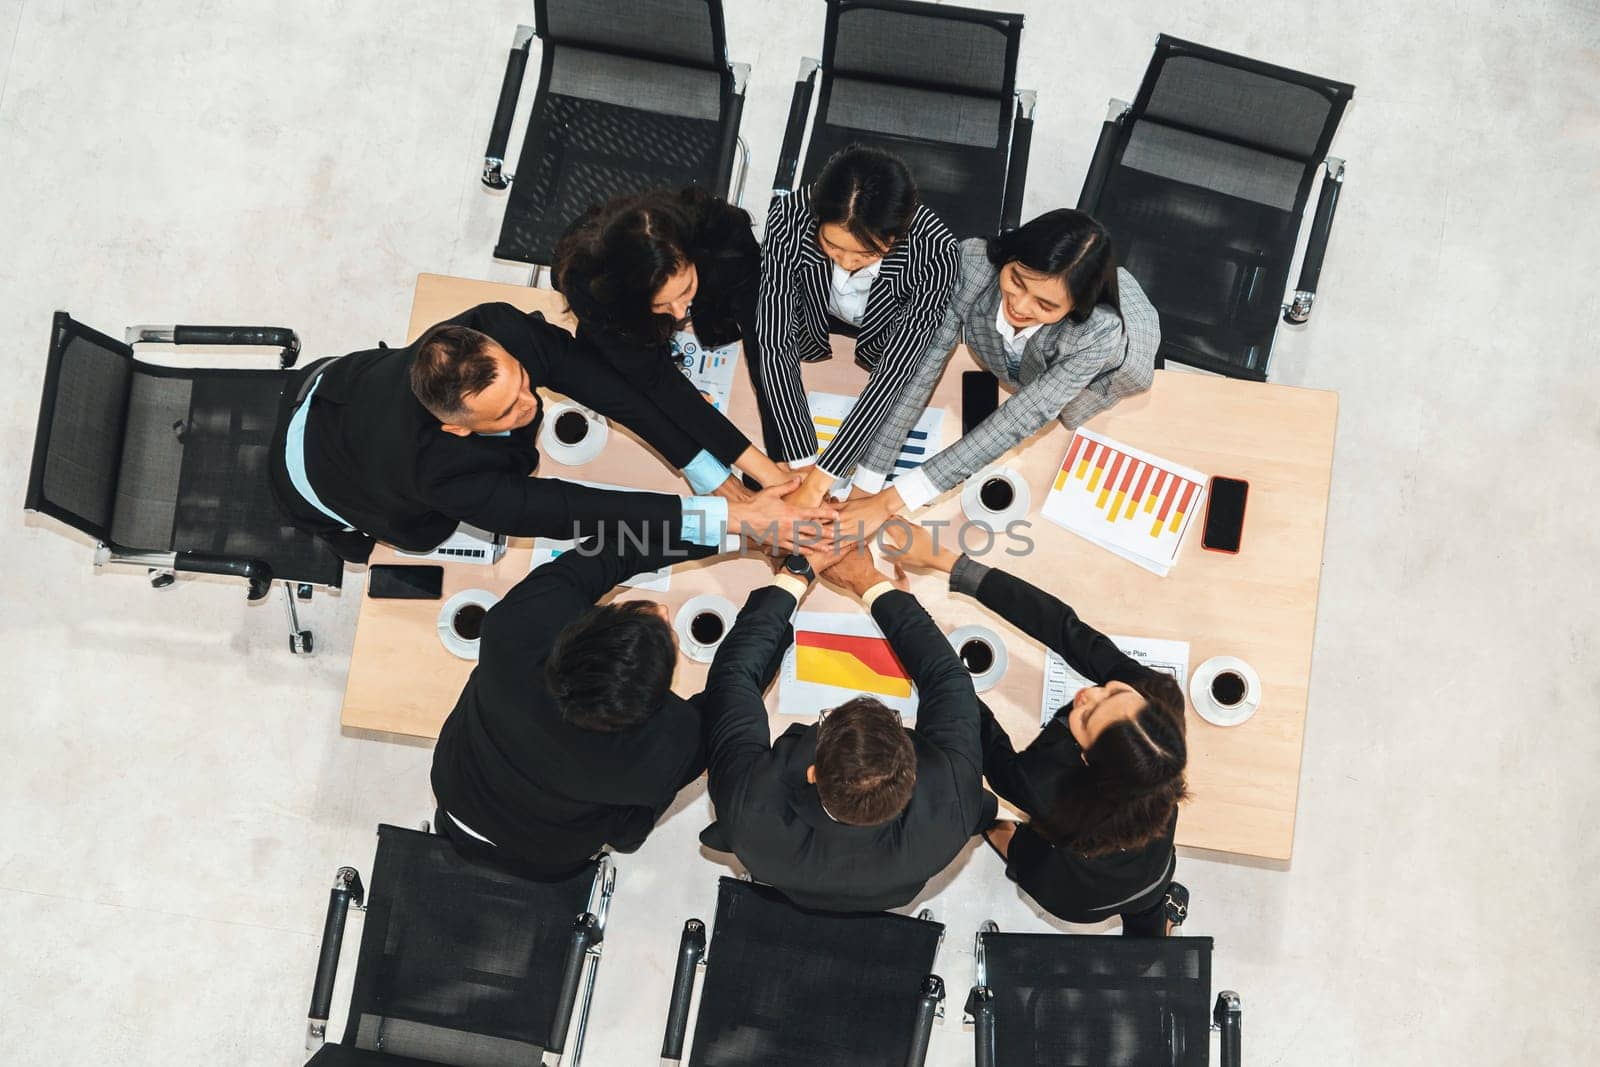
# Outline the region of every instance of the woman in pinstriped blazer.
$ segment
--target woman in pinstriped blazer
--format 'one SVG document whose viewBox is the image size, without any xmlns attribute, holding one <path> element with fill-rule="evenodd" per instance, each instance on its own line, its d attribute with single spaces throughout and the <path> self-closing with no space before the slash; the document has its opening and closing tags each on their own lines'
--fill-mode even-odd
<svg viewBox="0 0 1600 1067">
<path fill-rule="evenodd" d="M 959 253 L 954 238 L 933 213 L 921 205 L 910 173 L 899 159 L 879 150 L 854 146 L 836 153 L 809 188 L 773 200 L 766 223 L 757 311 L 758 359 L 751 362 L 769 457 L 795 470 L 810 467 L 793 501 L 815 506 L 839 477 L 848 477 L 926 358 L 958 276 Z M 855 359 L 870 373 L 865 388 L 833 438 L 820 450 L 800 372 L 800 364 L 831 358 L 829 332 L 856 335 Z"/>
<path fill-rule="evenodd" d="M 896 512 L 923 507 L 1055 419 L 1072 429 L 1123 398 L 1149 389 L 1160 338 L 1157 312 L 1130 273 L 1115 266 L 1109 235 L 1098 222 L 1076 210 L 1058 208 L 994 238 L 967 240 L 961 244 L 961 280 L 942 324 L 916 374 L 869 447 L 856 472 L 853 486 L 861 495 L 852 500 L 842 519 L 875 528 Z M 979 426 L 884 489 L 903 443 L 926 407 L 958 341 L 1014 393 Z"/>
</svg>

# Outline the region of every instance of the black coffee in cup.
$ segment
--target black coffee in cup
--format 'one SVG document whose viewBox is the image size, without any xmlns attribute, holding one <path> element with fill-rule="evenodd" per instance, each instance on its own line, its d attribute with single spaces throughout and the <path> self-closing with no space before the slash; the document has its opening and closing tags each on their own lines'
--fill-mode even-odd
<svg viewBox="0 0 1600 1067">
<path fill-rule="evenodd" d="M 1015 498 L 1015 489 L 1008 479 L 998 477 L 994 477 L 985 481 L 980 488 L 979 498 L 985 508 L 994 512 L 1000 512 L 1011 506 Z"/>
<path fill-rule="evenodd" d="M 556 418 L 554 428 L 557 439 L 562 443 L 570 446 L 581 442 L 589 433 L 589 424 L 587 418 L 578 411 L 569 410 L 563 412 Z"/>
<path fill-rule="evenodd" d="M 478 604 L 466 604 L 457 609 L 452 618 L 451 625 L 455 634 L 465 640 L 472 641 L 479 640 L 486 609 Z"/>
<path fill-rule="evenodd" d="M 1242 702 L 1247 690 L 1247 683 L 1242 675 L 1232 670 L 1224 670 L 1213 677 L 1210 688 L 1212 696 L 1221 707 L 1232 708 Z"/>
<path fill-rule="evenodd" d="M 721 639 L 724 633 L 725 625 L 721 616 L 713 612 L 699 612 L 691 619 L 689 627 L 690 633 L 694 640 L 702 645 L 710 645 Z"/>
<path fill-rule="evenodd" d="M 972 639 L 965 642 L 959 650 L 959 656 L 963 664 L 972 674 L 980 675 L 992 668 L 995 658 L 993 649 L 986 641 Z"/>
</svg>

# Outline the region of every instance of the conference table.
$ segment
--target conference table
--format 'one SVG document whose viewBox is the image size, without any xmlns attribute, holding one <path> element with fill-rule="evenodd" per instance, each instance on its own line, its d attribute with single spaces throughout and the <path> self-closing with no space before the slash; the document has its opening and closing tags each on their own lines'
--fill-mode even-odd
<svg viewBox="0 0 1600 1067">
<path fill-rule="evenodd" d="M 1190 799 L 1182 809 L 1176 840 L 1185 847 L 1287 862 L 1292 850 L 1337 406 L 1334 393 L 1159 369 L 1151 389 L 1090 420 L 1088 428 L 1179 465 L 1249 481 L 1249 502 L 1241 549 L 1236 555 L 1202 550 L 1198 518 L 1191 523 L 1169 575 L 1161 578 L 1040 517 L 1039 513 L 1071 437 L 1054 422 L 997 461 L 1025 479 L 1030 491 L 1031 552 L 1010 556 L 1005 538 L 983 559 L 1060 596 L 1103 633 L 1188 641 L 1190 669 L 1216 655 L 1236 656 L 1251 664 L 1260 679 L 1260 707 L 1243 724 L 1219 728 L 1187 709 Z M 435 739 L 473 666 L 445 649 L 438 630 L 441 601 L 362 598 L 341 717 L 343 727 L 358 733 Z M 944 574 L 911 574 L 911 590 L 945 631 L 978 623 L 999 634 L 1010 665 L 983 698 L 1020 750 L 1040 729 L 1046 650 L 968 597 L 950 593 Z M 569 329 L 575 325 L 559 293 L 541 289 L 422 273 L 418 278 L 407 338 L 478 303 L 502 300 Z M 600 455 L 578 467 L 565 467 L 546 453 L 537 474 L 688 495 L 682 477 L 628 431 L 614 424 Z M 619 587 L 615 599 L 649 598 L 665 603 L 674 615 L 688 598 L 714 592 L 741 606 L 749 592 L 771 581 L 771 567 L 761 558 L 724 557 L 673 566 L 667 593 Z M 501 595 L 529 572 L 534 545 L 515 537 L 495 564 L 446 563 L 442 597 L 475 588 Z M 807 391 L 857 395 L 866 381 L 846 338 L 834 338 L 834 359 L 802 367 Z M 949 445 L 960 433 L 961 372 L 978 367 L 964 347 L 957 350 L 929 405 L 943 411 L 942 441 Z M 760 442 L 758 410 L 746 368 L 738 367 L 727 414 L 755 441 Z M 856 599 L 818 583 L 801 606 L 806 611 L 862 613 Z M 680 655 L 673 688 L 686 697 L 704 688 L 708 666 Z M 961 523 L 960 490 L 953 490 L 914 518 Z M 774 736 L 799 718 L 780 713 L 776 683 L 767 694 Z M 414 562 L 379 544 L 372 564 Z"/>
</svg>

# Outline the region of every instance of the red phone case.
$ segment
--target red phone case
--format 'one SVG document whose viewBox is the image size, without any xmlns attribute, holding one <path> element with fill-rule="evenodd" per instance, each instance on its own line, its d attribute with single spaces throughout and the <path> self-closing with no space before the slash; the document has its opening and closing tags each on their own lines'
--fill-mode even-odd
<svg viewBox="0 0 1600 1067">
<path fill-rule="evenodd" d="M 1209 523 L 1209 512 L 1212 500 L 1211 485 L 1208 485 L 1206 522 L 1202 525 L 1202 548 L 1206 550 L 1228 554 L 1237 554 L 1240 548 L 1217 548 L 1205 543 L 1204 534 L 1204 529 Z M 1248 506 L 1250 483 L 1242 479 L 1227 479 L 1242 483 L 1245 488 L 1244 503 L 1241 509 L 1239 545 L 1242 549 L 1242 533 Z M 1214 484 L 1218 476 L 1212 476 L 1210 482 Z"/>
</svg>

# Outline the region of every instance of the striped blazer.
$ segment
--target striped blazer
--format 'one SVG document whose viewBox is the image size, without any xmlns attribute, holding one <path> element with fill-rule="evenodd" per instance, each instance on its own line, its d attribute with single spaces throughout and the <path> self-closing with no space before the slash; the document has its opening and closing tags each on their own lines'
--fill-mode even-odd
<svg viewBox="0 0 1600 1067">
<path fill-rule="evenodd" d="M 1149 389 L 1161 336 L 1157 312 L 1132 275 L 1120 267 L 1117 272 L 1120 315 L 1106 305 L 1098 306 L 1083 324 L 1066 319 L 1043 327 L 1029 337 L 1016 374 L 1011 372 L 1004 345 L 995 324 L 1001 298 L 997 269 L 988 261 L 985 239 L 973 238 L 960 243 L 961 279 L 943 321 L 912 381 L 862 458 L 856 484 L 869 490 L 880 487 L 886 475 L 893 473 L 900 448 L 925 409 L 958 341 L 966 343 L 977 361 L 1014 392 L 988 419 L 900 480 L 901 495 L 908 507 L 917 507 L 956 485 L 1056 418 L 1071 430 L 1126 397 Z"/>
<path fill-rule="evenodd" d="M 930 351 L 930 341 L 941 323 L 959 272 L 959 251 L 954 237 L 924 205 L 916 211 L 909 234 L 891 249 L 872 285 L 856 342 L 856 360 L 870 371 L 867 386 L 818 461 L 824 470 L 838 477 L 850 474 Z M 757 319 L 759 359 L 758 394 L 770 426 L 767 447 L 772 459 L 788 463 L 817 456 L 818 442 L 801 378 L 800 364 L 831 358 L 828 330 L 828 294 L 831 263 L 817 242 L 818 223 L 810 209 L 807 190 L 774 199 L 769 210 L 763 245 Z"/>
</svg>

